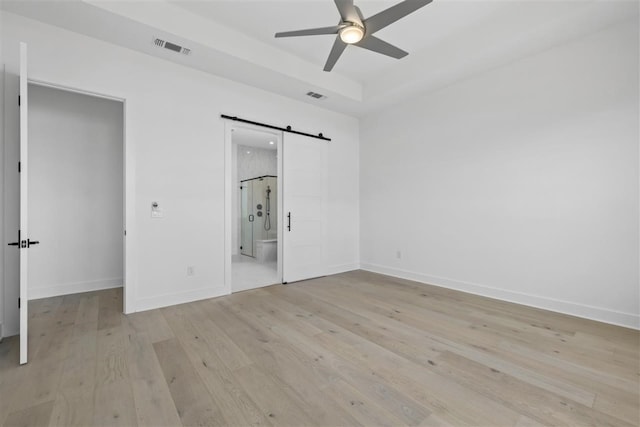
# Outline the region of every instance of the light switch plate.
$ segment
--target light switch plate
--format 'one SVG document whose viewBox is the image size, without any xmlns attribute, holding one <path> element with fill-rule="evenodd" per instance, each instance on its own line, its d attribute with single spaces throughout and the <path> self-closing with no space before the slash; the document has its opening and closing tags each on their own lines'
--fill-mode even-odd
<svg viewBox="0 0 640 427">
<path fill-rule="evenodd" d="M 164 216 L 163 209 L 159 206 L 158 202 L 152 202 L 151 207 L 151 217 L 154 218 L 163 218 Z"/>
</svg>

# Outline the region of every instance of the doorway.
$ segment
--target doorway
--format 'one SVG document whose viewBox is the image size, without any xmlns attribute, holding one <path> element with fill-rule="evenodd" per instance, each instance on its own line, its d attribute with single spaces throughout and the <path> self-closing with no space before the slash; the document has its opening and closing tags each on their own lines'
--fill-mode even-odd
<svg viewBox="0 0 640 427">
<path fill-rule="evenodd" d="M 279 151 L 281 134 L 238 124 L 230 129 L 230 135 L 232 196 L 231 229 L 231 258 L 230 293 L 271 285 L 282 282 L 280 249 L 281 219 L 280 199 L 281 189 Z"/>
<path fill-rule="evenodd" d="M 99 290 L 124 287 L 125 273 L 124 225 L 125 221 L 124 144 L 124 105 L 122 101 L 30 82 L 28 86 L 29 95 L 28 202 L 28 218 L 30 233 L 40 243 L 29 252 L 28 283 L 29 300 Z"/>
<path fill-rule="evenodd" d="M 228 293 L 236 292 L 275 284 L 296 282 L 326 275 L 328 271 L 328 144 L 329 139 L 320 134 L 315 135 L 229 116 L 222 115 L 225 125 L 225 279 Z M 255 235 L 256 220 L 264 227 L 265 190 L 272 188 L 268 181 L 257 184 L 260 199 L 254 200 L 255 183 L 266 178 L 276 178 L 277 194 L 272 193 L 271 210 L 276 206 L 277 215 L 271 214 L 271 220 L 276 219 L 272 233 L 277 236 L 277 242 L 269 242 L 271 235 L 260 234 L 261 244 L 275 243 L 277 272 L 274 280 L 273 269 L 269 271 L 251 270 L 251 267 L 266 267 L 252 258 L 259 257 Z M 270 175 L 269 171 L 248 173 L 243 180 L 239 171 L 243 164 L 238 156 L 245 155 L 251 159 L 249 163 L 256 163 L 255 148 L 264 148 L 267 143 L 275 153 L 277 176 Z M 244 138 L 249 135 L 255 137 L 257 145 L 246 144 Z M 247 273 L 247 281 L 238 276 Z"/>
</svg>

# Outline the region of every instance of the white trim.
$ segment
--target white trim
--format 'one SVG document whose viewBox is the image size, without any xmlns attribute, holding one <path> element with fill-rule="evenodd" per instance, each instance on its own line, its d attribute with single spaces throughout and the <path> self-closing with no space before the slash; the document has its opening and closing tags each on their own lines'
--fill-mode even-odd
<svg viewBox="0 0 640 427">
<path fill-rule="evenodd" d="M 224 129 L 225 133 L 224 138 L 225 143 L 224 152 L 224 220 L 224 290 L 226 294 L 231 294 L 232 270 L 232 241 L 233 237 L 232 222 L 232 214 L 233 210 L 232 201 L 233 182 L 232 171 L 232 130 L 233 126 L 228 120 L 224 120 Z"/>
<path fill-rule="evenodd" d="M 169 294 L 136 300 L 137 311 L 144 311 L 186 303 L 227 295 L 229 294 L 226 291 L 226 285 L 220 285 L 214 288 L 208 287 L 186 292 Z"/>
<path fill-rule="evenodd" d="M 283 271 L 284 249 L 284 176 L 283 172 L 284 160 L 284 144 L 283 146 L 284 136 L 282 131 L 277 134 L 277 184 L 277 209 L 278 215 L 276 220 L 277 224 L 277 278 L 280 284 L 283 282 Z"/>
<path fill-rule="evenodd" d="M 109 95 L 82 89 L 73 88 L 68 86 L 61 85 L 56 83 L 52 83 L 40 80 L 28 78 L 28 83 L 33 85 L 51 88 L 68 92 L 100 98 L 120 102 L 124 102 L 126 99 L 122 98 Z"/>
<path fill-rule="evenodd" d="M 361 263 L 361 269 L 368 271 L 419 282 L 431 285 L 455 290 L 542 309 L 607 323 L 640 330 L 640 315 L 622 312 L 551 298 L 500 289 L 478 284 L 430 275 L 369 263 Z"/>
<path fill-rule="evenodd" d="M 360 264 L 356 262 L 357 263 L 349 263 L 329 266 L 328 269 L 327 274 L 329 275 L 333 275 L 361 269 L 360 268 Z"/>
<path fill-rule="evenodd" d="M 124 258 L 123 271 L 124 275 L 123 292 L 123 313 L 128 314 L 136 311 L 135 302 L 135 298 L 137 287 L 137 267 L 136 257 L 137 239 L 135 231 L 136 217 L 136 206 L 135 202 L 136 198 L 135 183 L 135 152 L 133 144 L 128 143 L 127 138 L 127 118 L 128 102 L 124 98 L 123 103 L 123 161 L 124 175 L 123 179 L 124 191 L 124 221 L 123 226 L 126 233 L 123 238 L 124 242 Z"/>
<path fill-rule="evenodd" d="M 28 291 L 29 300 L 32 300 L 57 296 L 101 290 L 114 288 L 123 287 L 123 277 L 111 278 L 97 280 L 59 284 L 50 286 L 35 288 L 30 288 Z"/>
</svg>

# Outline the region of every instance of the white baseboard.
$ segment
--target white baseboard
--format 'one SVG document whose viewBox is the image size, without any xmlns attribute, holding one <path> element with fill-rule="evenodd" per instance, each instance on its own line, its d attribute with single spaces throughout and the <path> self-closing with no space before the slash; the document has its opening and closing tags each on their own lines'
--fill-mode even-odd
<svg viewBox="0 0 640 427">
<path fill-rule="evenodd" d="M 29 300 L 45 298 L 64 295 L 115 288 L 123 286 L 123 277 L 118 278 L 112 278 L 89 281 L 69 283 L 43 287 L 31 288 L 28 291 Z"/>
<path fill-rule="evenodd" d="M 346 263 L 348 264 L 344 264 L 329 266 L 328 269 L 328 275 L 332 275 L 360 269 L 360 264 L 358 263 Z"/>
<path fill-rule="evenodd" d="M 137 299 L 135 303 L 135 312 L 145 311 L 180 304 L 227 295 L 229 294 L 225 286 L 216 286 L 179 293 L 169 294 L 148 298 Z"/>
<path fill-rule="evenodd" d="M 566 301 L 545 297 L 499 289 L 477 284 L 440 277 L 369 263 L 362 263 L 360 269 L 450 289 L 529 306 L 607 323 L 640 330 L 640 315 L 622 312 Z"/>
</svg>

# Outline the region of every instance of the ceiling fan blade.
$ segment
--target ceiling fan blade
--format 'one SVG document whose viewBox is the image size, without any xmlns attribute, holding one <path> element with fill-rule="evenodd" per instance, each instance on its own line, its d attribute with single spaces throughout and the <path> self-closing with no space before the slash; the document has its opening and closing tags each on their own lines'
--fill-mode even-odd
<svg viewBox="0 0 640 427">
<path fill-rule="evenodd" d="M 403 50 L 380 39 L 373 36 L 367 36 L 361 42 L 354 44 L 357 46 L 363 48 L 388 56 L 399 59 L 409 54 Z"/>
<path fill-rule="evenodd" d="M 342 21 L 347 22 L 351 22 L 356 23 L 361 26 L 363 25 L 357 10 L 353 3 L 353 0 L 334 0 L 335 4 L 339 11 Z"/>
<path fill-rule="evenodd" d="M 324 67 L 324 71 L 331 71 L 339 58 L 347 46 L 347 44 L 342 41 L 338 35 L 334 43 L 331 51 Z"/>
<path fill-rule="evenodd" d="M 325 27 L 309 29 L 300 30 L 276 33 L 275 38 L 288 37 L 305 36 L 316 35 L 337 34 L 341 27 L 342 26 L 332 26 L 330 27 Z"/>
<path fill-rule="evenodd" d="M 365 20 L 364 25 L 368 34 L 372 34 L 382 29 L 409 14 L 430 3 L 433 0 L 405 0 L 395 5 L 372 16 Z"/>
</svg>

